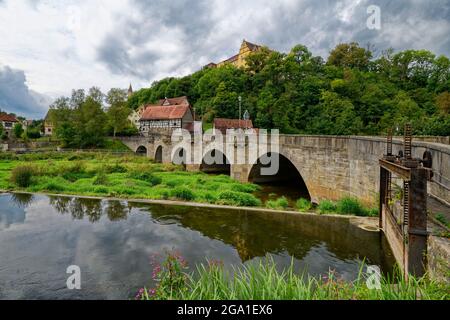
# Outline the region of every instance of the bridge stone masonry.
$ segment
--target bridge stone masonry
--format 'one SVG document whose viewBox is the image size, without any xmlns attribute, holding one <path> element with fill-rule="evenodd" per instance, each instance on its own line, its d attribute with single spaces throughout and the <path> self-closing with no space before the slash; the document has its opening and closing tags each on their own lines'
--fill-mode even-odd
<svg viewBox="0 0 450 320">
<path fill-rule="evenodd" d="M 280 170 L 282 175 L 300 174 L 312 201 L 317 203 L 324 199 L 337 200 L 345 196 L 356 197 L 367 204 L 374 204 L 378 202 L 379 178 L 379 160 L 386 152 L 386 138 L 382 137 L 348 136 L 317 136 L 295 135 L 279 135 L 278 151 L 280 159 Z M 430 195 L 445 203 L 450 204 L 450 145 L 423 141 L 414 141 L 412 151 L 413 157 L 422 159 L 425 151 L 430 151 L 433 160 L 432 167 L 434 176 L 428 187 Z M 164 163 L 171 163 L 179 147 L 171 142 L 171 135 L 155 135 L 148 137 L 139 137 L 121 138 L 122 142 L 135 152 L 143 154 L 156 161 Z M 257 182 L 261 177 L 256 170 L 262 164 L 245 162 L 241 164 L 229 163 L 229 172 L 232 178 L 242 182 Z M 398 154 L 403 148 L 403 141 L 399 139 L 393 139 L 393 154 Z M 205 169 L 200 163 L 191 164 L 188 160 L 185 168 L 189 171 L 197 171 Z M 202 142 L 204 156 L 215 148 L 214 143 L 208 142 Z M 224 150 L 219 150 L 224 153 L 227 158 L 236 146 L 231 144 L 224 144 Z M 246 144 L 246 160 L 251 148 Z"/>
</svg>

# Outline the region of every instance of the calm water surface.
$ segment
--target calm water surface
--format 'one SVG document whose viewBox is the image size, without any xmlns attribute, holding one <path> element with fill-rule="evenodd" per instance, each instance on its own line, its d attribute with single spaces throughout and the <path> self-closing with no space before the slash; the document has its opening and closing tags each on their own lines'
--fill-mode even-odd
<svg viewBox="0 0 450 320">
<path fill-rule="evenodd" d="M 173 249 L 181 253 L 192 266 L 210 259 L 222 260 L 227 268 L 256 262 L 271 256 L 276 262 L 280 270 L 289 265 L 293 258 L 297 271 L 319 276 L 332 269 L 347 280 L 356 278 L 360 263 L 365 259 L 366 263 L 378 265 L 385 271 L 389 271 L 393 264 L 393 258 L 384 241 L 379 234 L 364 231 L 346 220 L 336 218 L 281 214 L 141 204 L 123 201 L 103 201 L 91 199 L 4 194 L 0 196 L 0 299 L 131 299 L 141 286 L 152 287 L 150 263 L 153 257 Z M 71 265 L 79 265 L 82 273 L 82 289 L 74 291 L 66 289 L 66 268 Z"/>
</svg>

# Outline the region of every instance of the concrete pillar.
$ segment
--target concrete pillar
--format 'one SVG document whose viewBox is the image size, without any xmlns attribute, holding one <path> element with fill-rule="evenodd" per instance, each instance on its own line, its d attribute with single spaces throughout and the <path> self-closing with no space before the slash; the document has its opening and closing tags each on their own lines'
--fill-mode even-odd
<svg viewBox="0 0 450 320">
<path fill-rule="evenodd" d="M 201 165 L 199 164 L 187 164 L 186 167 L 186 171 L 191 172 L 199 172 L 200 170 Z"/>
<path fill-rule="evenodd" d="M 407 252 L 407 262 L 406 266 L 407 270 L 407 274 L 411 274 L 417 277 L 420 277 L 424 275 L 426 271 L 427 261 L 427 241 L 428 237 L 427 228 L 427 172 L 425 168 L 411 169 L 411 178 L 409 194 L 410 195 L 409 204 L 409 216 Z"/>
<path fill-rule="evenodd" d="M 251 168 L 251 165 L 243 164 L 232 164 L 231 167 L 230 177 L 242 183 L 248 183 L 249 181 L 249 176 Z"/>
</svg>

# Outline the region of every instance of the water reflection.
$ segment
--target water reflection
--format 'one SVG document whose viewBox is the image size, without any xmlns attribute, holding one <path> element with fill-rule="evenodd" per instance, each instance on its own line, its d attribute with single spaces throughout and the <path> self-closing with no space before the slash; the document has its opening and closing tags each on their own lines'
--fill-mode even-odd
<svg viewBox="0 0 450 320">
<path fill-rule="evenodd" d="M 192 267 L 208 259 L 222 260 L 228 268 L 244 263 L 254 263 L 268 256 L 273 258 L 280 269 L 290 264 L 293 257 L 296 269 L 300 272 L 307 270 L 310 274 L 319 275 L 325 273 L 331 268 L 347 279 L 355 278 L 362 261 L 382 266 L 386 272 L 392 264 L 392 258 L 377 234 L 363 231 L 347 221 L 338 218 L 228 210 L 152 205 L 122 201 L 113 201 L 65 197 L 55 197 L 20 195 L 1 195 L 0 200 L 0 299 L 126 299 L 133 296 L 138 288 L 144 285 L 151 287 L 149 258 L 166 250 L 174 249 L 182 253 Z M 83 273 L 83 290 L 75 292 L 65 289 L 67 265 L 79 265 Z M 14 224 L 21 228 L 13 228 Z"/>
<path fill-rule="evenodd" d="M 90 223 L 97 223 L 103 216 L 107 216 L 110 221 L 115 221 L 126 220 L 132 208 L 126 201 L 108 201 L 96 199 L 84 198 L 76 198 L 57 196 L 51 196 L 49 203 L 55 210 L 61 214 L 70 214 L 74 220 L 82 220 L 87 217 Z"/>
<path fill-rule="evenodd" d="M 10 197 L 5 195 L 0 195 L 0 231 L 10 228 L 13 224 L 20 224 L 24 223 L 26 218 L 26 214 L 25 210 L 32 201 L 34 196 L 22 194 L 15 194 Z M 15 204 L 11 206 L 10 203 Z"/>
</svg>

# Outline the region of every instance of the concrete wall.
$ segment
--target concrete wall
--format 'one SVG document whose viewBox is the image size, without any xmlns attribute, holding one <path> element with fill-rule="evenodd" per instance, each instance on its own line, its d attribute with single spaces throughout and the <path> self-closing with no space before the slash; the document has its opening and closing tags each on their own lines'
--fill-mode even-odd
<svg viewBox="0 0 450 320">
<path fill-rule="evenodd" d="M 429 236 L 428 241 L 428 271 L 430 276 L 440 281 L 444 281 L 450 285 L 450 269 L 449 265 L 450 257 L 450 240 L 445 238 L 437 237 L 433 236 Z"/>
</svg>

